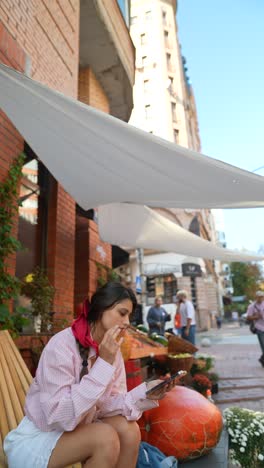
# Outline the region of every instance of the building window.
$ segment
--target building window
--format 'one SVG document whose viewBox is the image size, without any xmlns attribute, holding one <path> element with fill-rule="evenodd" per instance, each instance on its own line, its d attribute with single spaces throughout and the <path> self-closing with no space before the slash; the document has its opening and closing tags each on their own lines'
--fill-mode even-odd
<svg viewBox="0 0 264 468">
<path fill-rule="evenodd" d="M 146 105 L 145 108 L 145 117 L 146 119 L 150 119 L 151 117 L 151 107 L 150 105 Z"/>
<path fill-rule="evenodd" d="M 148 63 L 148 59 L 147 56 L 143 56 L 142 59 L 142 66 L 145 67 L 146 67 Z"/>
<path fill-rule="evenodd" d="M 130 25 L 132 25 L 136 24 L 137 20 L 137 16 L 132 16 L 130 20 Z"/>
<path fill-rule="evenodd" d="M 163 25 L 166 26 L 167 24 L 167 15 L 166 11 L 163 10 L 162 13 L 162 17 Z"/>
<path fill-rule="evenodd" d="M 172 101 L 171 106 L 172 118 L 173 122 L 176 122 L 177 121 L 176 114 L 176 103 L 173 103 Z"/>
<path fill-rule="evenodd" d="M 150 21 L 152 18 L 152 12 L 151 11 L 147 11 L 146 13 L 145 11 L 145 19 L 146 21 Z"/>
<path fill-rule="evenodd" d="M 166 53 L 166 58 L 167 66 L 168 70 L 170 70 L 171 72 L 172 68 L 171 59 L 171 55 L 170 53 Z"/>
<path fill-rule="evenodd" d="M 141 34 L 140 37 L 141 46 L 143 46 L 147 44 L 147 41 L 146 34 Z"/>
<path fill-rule="evenodd" d="M 48 171 L 41 162 L 34 158 L 31 160 L 25 148 L 25 152 L 30 160 L 24 164 L 22 172 L 19 201 L 20 202 L 18 224 L 18 239 L 24 248 L 17 252 L 16 259 L 16 274 L 20 279 L 32 272 L 37 265 L 46 267 L 47 259 L 47 244 L 48 208 L 49 182 L 50 176 Z"/>
<path fill-rule="evenodd" d="M 168 77 L 169 87 L 170 90 L 172 91 L 174 88 L 174 78 L 172 77 Z"/>
<path fill-rule="evenodd" d="M 179 130 L 175 129 L 173 130 L 174 136 L 174 142 L 178 144 L 179 144 Z"/>
<path fill-rule="evenodd" d="M 145 93 L 149 93 L 150 89 L 150 84 L 149 80 L 144 80 L 144 91 Z"/>
<path fill-rule="evenodd" d="M 171 303 L 175 303 L 176 300 L 177 282 L 174 276 L 170 274 L 165 276 L 161 275 L 157 276 L 148 276 L 146 281 L 147 297 L 147 301 L 148 305 L 153 305 L 155 300 L 155 296 L 160 296 L 163 298 L 163 302 L 167 304 Z"/>
<path fill-rule="evenodd" d="M 164 36 L 165 46 L 167 48 L 169 48 L 169 32 L 165 30 L 164 32 Z"/>
</svg>

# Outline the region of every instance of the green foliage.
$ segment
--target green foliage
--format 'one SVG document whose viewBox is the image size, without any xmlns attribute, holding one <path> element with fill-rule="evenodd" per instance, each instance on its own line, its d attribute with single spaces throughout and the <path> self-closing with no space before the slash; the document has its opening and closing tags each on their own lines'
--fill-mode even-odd
<svg viewBox="0 0 264 468">
<path fill-rule="evenodd" d="M 13 276 L 8 273 L 8 261 L 12 255 L 22 246 L 12 234 L 14 228 L 16 223 L 16 217 L 18 210 L 18 201 L 19 181 L 21 177 L 25 155 L 22 153 L 15 159 L 11 165 L 6 179 L 0 183 L 0 305 L 5 303 L 17 296 L 20 288 L 20 283 L 19 279 Z"/>
<path fill-rule="evenodd" d="M 51 308 L 54 297 L 55 292 L 55 288 L 51 285 L 47 276 L 44 270 L 40 267 L 36 267 L 32 273 L 27 275 L 24 280 L 21 287 L 21 293 L 30 298 L 31 300 L 31 311 L 33 316 L 41 316 L 41 327 L 42 331 L 46 331 L 50 324 L 51 320 Z"/>
<path fill-rule="evenodd" d="M 224 410 L 224 417 L 229 436 L 229 442 L 231 460 L 243 468 L 259 468 L 264 467 L 264 446 L 263 442 L 264 436 L 264 413 L 257 412 L 237 407 L 234 407 Z"/>
<path fill-rule="evenodd" d="M 120 281 L 120 278 L 118 274 L 114 269 L 112 269 L 109 267 L 98 262 L 95 262 L 97 267 L 98 274 L 97 281 L 99 287 L 101 287 L 108 282 L 112 281 L 113 282 L 118 281 L 116 282 Z"/>
<path fill-rule="evenodd" d="M 7 305 L 5 304 L 0 304 L 0 330 L 8 330 L 14 338 L 20 333 L 23 327 L 29 323 L 28 310 L 21 307 L 17 307 L 13 313 L 11 314 Z"/>
<path fill-rule="evenodd" d="M 200 355 L 196 355 L 194 362 L 190 371 L 191 375 L 193 376 L 198 373 L 207 373 L 213 367 L 214 363 L 214 357 L 206 354 L 198 354 Z"/>
<path fill-rule="evenodd" d="M 259 289 L 259 283 L 262 279 L 262 273 L 260 267 L 256 264 L 250 264 L 235 262 L 230 265 L 231 269 L 233 286 L 234 290 L 234 296 L 239 296 L 246 295 L 248 299 L 254 299 L 256 291 Z"/>
</svg>

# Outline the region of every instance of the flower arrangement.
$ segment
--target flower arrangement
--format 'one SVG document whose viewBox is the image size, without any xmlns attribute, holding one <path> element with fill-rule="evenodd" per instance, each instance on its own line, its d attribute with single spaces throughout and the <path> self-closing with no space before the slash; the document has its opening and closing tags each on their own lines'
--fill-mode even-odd
<svg viewBox="0 0 264 468">
<path fill-rule="evenodd" d="M 256 412 L 246 409 L 235 407 L 224 410 L 224 417 L 229 436 L 230 444 L 230 455 L 232 462 L 243 468 L 259 468 L 264 467 L 264 413 L 260 412 Z"/>
<path fill-rule="evenodd" d="M 192 379 L 192 385 L 194 389 L 200 393 L 205 394 L 208 389 L 211 390 L 212 384 L 208 377 L 206 375 L 197 373 Z"/>
</svg>

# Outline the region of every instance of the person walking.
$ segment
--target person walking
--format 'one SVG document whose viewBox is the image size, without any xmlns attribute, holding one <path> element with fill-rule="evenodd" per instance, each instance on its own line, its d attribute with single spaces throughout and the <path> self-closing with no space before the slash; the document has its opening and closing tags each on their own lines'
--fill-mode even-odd
<svg viewBox="0 0 264 468">
<path fill-rule="evenodd" d="M 178 290 L 177 295 L 178 304 L 176 314 L 180 314 L 181 332 L 181 337 L 195 345 L 195 333 L 196 329 L 195 310 L 192 302 L 187 299 L 187 292 L 184 290 Z"/>
<path fill-rule="evenodd" d="M 247 310 L 247 320 L 254 323 L 262 354 L 259 359 L 259 361 L 264 368 L 264 291 L 256 291 L 256 300 L 251 304 L 249 306 Z"/>
<path fill-rule="evenodd" d="M 147 320 L 149 327 L 149 334 L 156 333 L 160 335 L 164 335 L 165 331 L 165 322 L 169 321 L 171 320 L 171 316 L 167 312 L 162 306 L 162 299 L 159 295 L 155 299 L 155 306 L 151 307 L 148 312 L 147 316 Z"/>
</svg>

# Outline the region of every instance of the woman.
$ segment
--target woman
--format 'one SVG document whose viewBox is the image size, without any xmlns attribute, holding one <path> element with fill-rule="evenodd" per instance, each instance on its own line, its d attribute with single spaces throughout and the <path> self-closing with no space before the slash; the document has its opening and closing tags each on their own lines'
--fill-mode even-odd
<svg viewBox="0 0 264 468">
<path fill-rule="evenodd" d="M 155 386 L 159 381 L 144 383 L 127 393 L 124 365 L 120 349 L 123 340 L 122 335 L 129 322 L 129 317 L 136 307 L 136 300 L 133 291 L 117 283 L 108 283 L 94 294 L 90 304 L 85 301 L 82 313 L 72 326 L 53 336 L 42 353 L 36 375 L 26 397 L 25 416 L 17 428 L 9 433 L 4 442 L 4 449 L 8 459 L 8 468 L 63 468 L 71 464 L 82 461 L 84 467 L 105 468 L 135 468 L 140 440 L 139 428 L 135 421 L 140 418 L 142 411 L 158 406 L 156 401 L 164 397 L 165 393 L 175 386 L 175 380 L 165 388 L 146 396 L 146 391 Z"/>
</svg>

